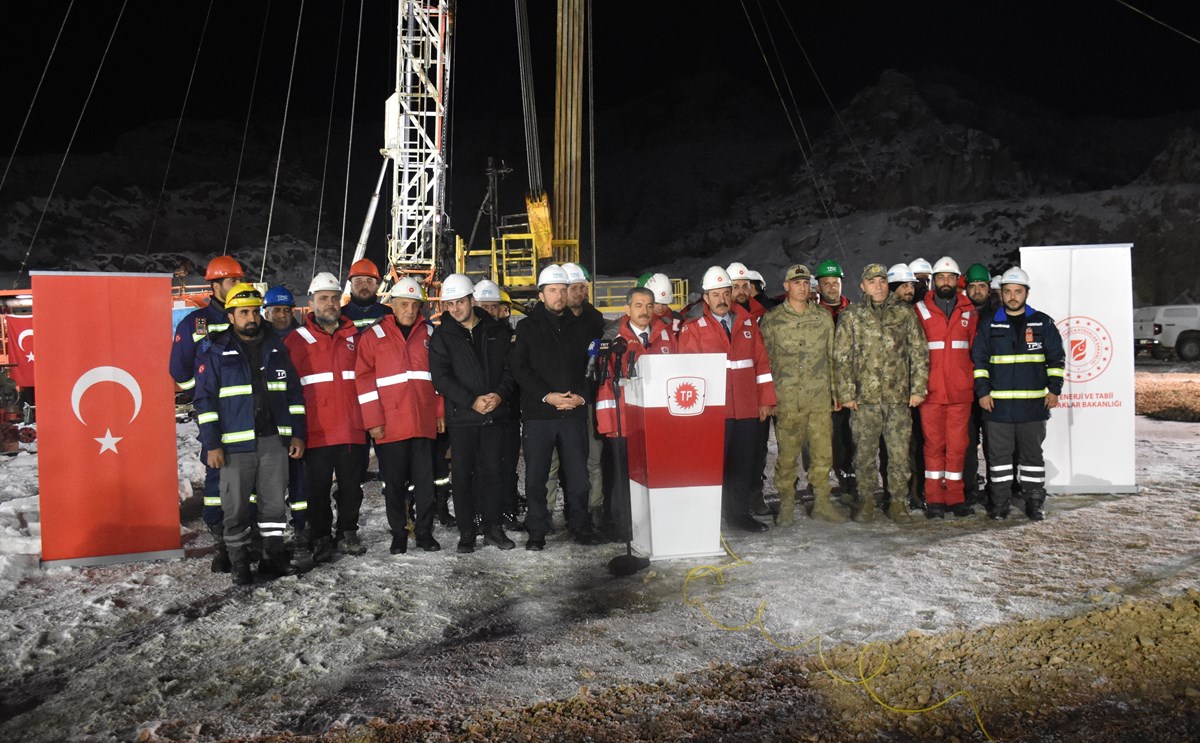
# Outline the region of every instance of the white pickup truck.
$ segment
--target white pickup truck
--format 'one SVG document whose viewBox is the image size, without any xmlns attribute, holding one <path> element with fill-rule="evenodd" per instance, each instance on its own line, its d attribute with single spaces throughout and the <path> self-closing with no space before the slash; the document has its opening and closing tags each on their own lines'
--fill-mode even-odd
<svg viewBox="0 0 1200 743">
<path fill-rule="evenodd" d="M 1136 350 L 1148 349 L 1156 359 L 1168 359 L 1173 351 L 1181 360 L 1190 362 L 1200 360 L 1200 304 L 1143 307 L 1134 311 L 1134 329 Z"/>
</svg>

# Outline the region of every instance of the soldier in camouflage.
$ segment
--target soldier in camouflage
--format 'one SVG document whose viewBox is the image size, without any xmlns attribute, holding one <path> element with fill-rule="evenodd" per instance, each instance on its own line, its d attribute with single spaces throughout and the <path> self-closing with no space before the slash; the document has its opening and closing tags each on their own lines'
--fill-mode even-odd
<svg viewBox="0 0 1200 743">
<path fill-rule="evenodd" d="M 811 273 L 806 266 L 798 264 L 790 267 L 785 276 L 786 301 L 769 311 L 759 323 L 771 363 L 778 402 L 776 414 L 776 433 L 778 448 L 775 482 L 780 499 L 779 526 L 789 526 L 794 521 L 797 460 L 805 446 L 810 451 L 810 461 L 807 474 L 815 496 L 812 513 L 813 518 L 834 522 L 845 522 L 849 518 L 832 502 L 829 475 L 833 464 L 831 411 L 841 410 L 833 397 L 832 385 L 834 326 L 831 315 L 809 303 Z"/>
<path fill-rule="evenodd" d="M 881 434 L 887 449 L 893 453 L 886 472 L 890 493 L 906 493 L 909 474 L 908 457 L 911 418 L 910 409 L 921 404 L 927 393 L 929 366 L 926 339 L 913 309 L 888 292 L 887 270 L 882 264 L 869 264 L 862 273 L 863 301 L 844 310 L 835 335 L 835 395 L 842 406 L 852 411 L 851 423 L 856 450 L 855 466 L 860 486 L 853 516 L 856 521 L 873 520 L 876 503 L 873 491 L 877 488 L 879 441 Z M 912 520 L 903 498 L 893 498 L 887 515 L 899 523 Z"/>
</svg>

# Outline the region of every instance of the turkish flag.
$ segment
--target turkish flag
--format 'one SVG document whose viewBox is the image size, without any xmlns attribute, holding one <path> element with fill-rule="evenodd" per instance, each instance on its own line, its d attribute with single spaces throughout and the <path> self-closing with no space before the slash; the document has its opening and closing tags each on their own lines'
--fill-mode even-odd
<svg viewBox="0 0 1200 743">
<path fill-rule="evenodd" d="M 8 340 L 8 352 L 9 360 L 16 365 L 10 372 L 10 377 L 15 384 L 21 387 L 32 387 L 34 383 L 34 340 L 33 319 L 31 315 L 5 315 L 3 319 L 6 326 L 6 336 Z"/>
<path fill-rule="evenodd" d="M 177 457 L 173 389 L 168 370 L 171 336 L 163 330 L 172 311 L 169 274 L 33 273 L 34 329 L 39 342 L 37 363 L 39 490 L 42 530 L 42 559 L 105 563 L 108 556 L 158 557 L 179 554 L 180 540 Z M 89 312 L 79 313 L 77 303 L 59 301 L 63 296 L 86 299 Z"/>
</svg>

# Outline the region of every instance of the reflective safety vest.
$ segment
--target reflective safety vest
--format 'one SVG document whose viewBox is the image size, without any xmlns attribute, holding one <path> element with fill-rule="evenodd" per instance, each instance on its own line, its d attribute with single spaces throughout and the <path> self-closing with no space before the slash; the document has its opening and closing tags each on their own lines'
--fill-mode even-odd
<svg viewBox="0 0 1200 743">
<path fill-rule="evenodd" d="M 230 330 L 210 337 L 210 345 L 200 358 L 197 369 L 194 405 L 197 415 L 201 442 L 206 450 L 221 448 L 230 453 L 256 451 L 254 388 L 249 360 L 234 340 Z M 262 343 L 262 378 L 276 433 L 288 444 L 291 438 L 305 440 L 307 436 L 306 413 L 301 385 L 284 343 L 273 331 L 267 330 Z"/>
<path fill-rule="evenodd" d="M 363 424 L 367 430 L 380 426 L 384 426 L 384 436 L 375 443 L 387 443 L 414 438 L 437 438 L 437 419 L 444 415 L 443 401 L 434 388 L 429 363 L 429 346 L 434 327 L 419 314 L 406 339 L 393 317 L 385 318 L 361 332 L 357 340 L 356 383 Z"/>
<path fill-rule="evenodd" d="M 170 373 L 180 390 L 193 390 L 196 384 L 195 374 L 198 358 L 207 347 L 208 334 L 226 331 L 229 326 L 228 317 L 222 304 L 213 297 L 206 306 L 199 308 L 185 316 L 176 327 L 171 350 L 169 366 Z"/>
<path fill-rule="evenodd" d="M 987 323 L 981 323 L 971 350 L 974 367 L 975 397 L 991 396 L 995 404 L 993 412 L 983 412 L 986 421 L 1014 423 L 1048 420 L 1050 411 L 1044 406 L 1047 393 L 1061 394 L 1064 381 L 1065 355 L 1062 338 L 1052 318 L 1026 305 L 1025 324 L 1015 323 L 1002 306 Z"/>
<path fill-rule="evenodd" d="M 308 433 L 307 448 L 351 444 L 362 444 L 366 441 L 355 381 L 356 347 L 358 333 L 352 322 L 343 316 L 333 334 L 326 332 L 310 315 L 305 323 L 286 336 L 284 341 L 296 370 L 303 392 L 307 413 Z"/>
<path fill-rule="evenodd" d="M 928 343 L 930 367 L 927 402 L 935 404 L 971 403 L 974 395 L 973 373 L 974 367 L 971 355 L 971 342 L 974 338 L 979 320 L 974 304 L 963 292 L 956 292 L 956 304 L 948 319 L 935 298 L 935 292 L 928 292 L 922 301 L 915 303 L 914 307 Z"/>
<path fill-rule="evenodd" d="M 759 418 L 759 407 L 776 405 L 777 400 L 767 353 L 758 323 L 739 307 L 732 307 L 729 316 L 732 326 L 731 333 L 727 335 L 721 324 L 706 305 L 702 316 L 690 320 L 682 327 L 677 341 L 678 353 L 721 353 L 727 356 L 726 418 L 735 419 Z"/>
</svg>

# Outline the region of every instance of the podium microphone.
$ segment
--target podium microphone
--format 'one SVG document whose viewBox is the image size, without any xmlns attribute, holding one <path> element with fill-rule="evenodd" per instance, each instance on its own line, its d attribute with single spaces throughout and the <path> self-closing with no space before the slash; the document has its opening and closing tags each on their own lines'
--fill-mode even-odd
<svg viewBox="0 0 1200 743">
<path fill-rule="evenodd" d="M 590 342 L 587 350 L 588 360 L 585 376 L 587 380 L 593 380 L 597 379 L 596 375 L 597 367 L 597 360 L 600 353 L 602 342 L 598 337 Z"/>
<path fill-rule="evenodd" d="M 614 381 L 622 378 L 624 369 L 623 370 L 622 361 L 628 347 L 627 341 L 623 337 L 618 337 L 609 344 L 610 353 L 614 356 L 614 364 L 613 375 Z"/>
</svg>

